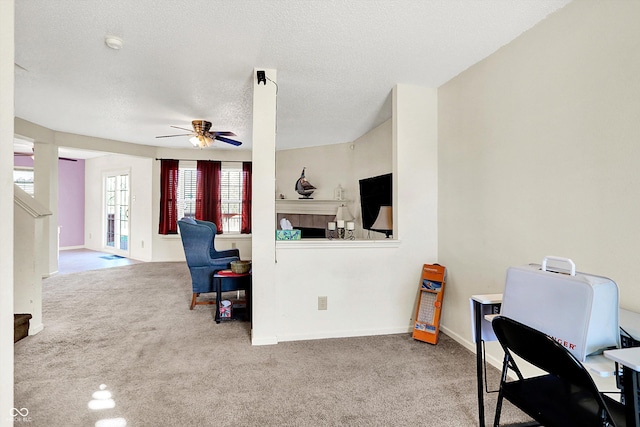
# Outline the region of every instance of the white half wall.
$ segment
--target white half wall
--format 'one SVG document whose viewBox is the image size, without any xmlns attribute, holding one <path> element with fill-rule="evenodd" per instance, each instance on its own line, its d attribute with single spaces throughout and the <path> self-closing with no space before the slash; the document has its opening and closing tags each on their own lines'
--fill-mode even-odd
<svg viewBox="0 0 640 427">
<path fill-rule="evenodd" d="M 326 240 L 310 241 L 276 242 L 276 304 L 270 308 L 277 317 L 277 341 L 410 332 L 422 265 L 437 261 L 437 98 L 435 90 L 399 84 L 394 90 L 394 104 L 392 142 L 394 183 L 400 240 L 358 241 L 335 242 Z M 318 296 L 327 296 L 328 310 L 318 310 Z M 420 185 L 416 186 L 416 178 L 420 178 Z"/>
</svg>

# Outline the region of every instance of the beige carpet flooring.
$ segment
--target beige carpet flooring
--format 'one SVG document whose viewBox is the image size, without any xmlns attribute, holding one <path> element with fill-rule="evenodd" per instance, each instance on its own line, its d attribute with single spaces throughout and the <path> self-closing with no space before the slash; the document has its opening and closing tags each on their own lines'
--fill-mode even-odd
<svg viewBox="0 0 640 427">
<path fill-rule="evenodd" d="M 25 338 L 15 344 L 15 406 L 29 409 L 27 423 L 30 427 L 117 426 L 478 426 L 477 415 L 475 355 L 445 335 L 436 346 L 413 340 L 409 334 L 291 342 L 270 346 L 250 346 L 250 323 L 237 321 L 214 324 L 212 306 L 198 306 L 191 312 L 188 307 L 191 292 L 189 274 L 185 263 L 145 263 L 113 268 L 55 276 L 43 282 L 43 314 L 45 329 L 39 334 Z M 527 420 L 520 412 L 506 403 L 503 416 L 504 423 Z M 487 396 L 487 420 L 492 419 L 496 399 L 494 394 Z M 498 370 L 490 369 L 489 383 L 496 386 L 499 375 Z"/>
</svg>

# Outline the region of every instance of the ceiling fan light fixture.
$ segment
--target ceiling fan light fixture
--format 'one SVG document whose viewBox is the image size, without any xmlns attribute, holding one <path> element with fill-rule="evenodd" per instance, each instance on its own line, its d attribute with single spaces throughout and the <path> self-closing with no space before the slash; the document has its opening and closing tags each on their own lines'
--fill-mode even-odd
<svg viewBox="0 0 640 427">
<path fill-rule="evenodd" d="M 197 135 L 192 137 L 188 140 L 195 146 L 193 147 L 205 148 L 210 146 L 214 141 L 213 139 L 205 135 Z"/>
<path fill-rule="evenodd" d="M 192 136 L 194 137 L 189 138 L 189 142 L 195 147 L 198 147 L 200 144 L 200 142 L 197 136 Z"/>
</svg>

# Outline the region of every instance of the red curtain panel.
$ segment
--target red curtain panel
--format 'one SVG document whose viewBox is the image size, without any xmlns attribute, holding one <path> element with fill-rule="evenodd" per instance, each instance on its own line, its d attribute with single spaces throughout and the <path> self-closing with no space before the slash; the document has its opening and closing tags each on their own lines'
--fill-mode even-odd
<svg viewBox="0 0 640 427">
<path fill-rule="evenodd" d="M 252 196 L 252 162 L 243 162 L 242 167 L 242 213 L 241 233 L 246 234 L 251 234 Z"/>
<path fill-rule="evenodd" d="M 160 215 L 159 222 L 159 234 L 177 234 L 177 209 L 178 199 L 177 194 L 178 186 L 179 164 L 179 160 L 163 159 L 161 162 Z"/>
<path fill-rule="evenodd" d="M 222 233 L 222 215 L 220 190 L 221 174 L 221 161 L 205 161 L 199 160 L 197 163 L 197 178 L 196 201 L 196 211 L 195 213 L 196 219 L 213 222 L 216 226 L 218 235 Z"/>
</svg>

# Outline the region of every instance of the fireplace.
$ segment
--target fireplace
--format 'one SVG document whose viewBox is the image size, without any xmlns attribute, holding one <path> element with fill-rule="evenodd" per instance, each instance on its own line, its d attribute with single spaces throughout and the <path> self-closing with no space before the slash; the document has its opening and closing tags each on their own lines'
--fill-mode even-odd
<svg viewBox="0 0 640 427">
<path fill-rule="evenodd" d="M 276 229 L 280 229 L 280 221 L 283 217 L 290 221 L 294 229 L 301 229 L 301 238 L 327 238 L 327 226 L 328 222 L 334 221 L 338 207 L 344 205 L 347 201 L 313 199 L 299 200 L 301 199 L 278 199 L 276 202 Z"/>
<path fill-rule="evenodd" d="M 285 218 L 292 223 L 293 228 L 301 230 L 301 238 L 326 238 L 327 223 L 335 220 L 335 214 L 331 215 L 317 214 L 307 214 L 287 213 L 283 212 L 277 214 L 277 218 L 278 230 L 280 227 L 280 219 Z"/>
</svg>

